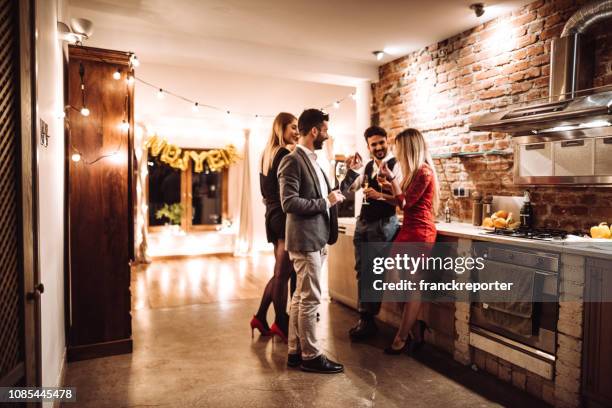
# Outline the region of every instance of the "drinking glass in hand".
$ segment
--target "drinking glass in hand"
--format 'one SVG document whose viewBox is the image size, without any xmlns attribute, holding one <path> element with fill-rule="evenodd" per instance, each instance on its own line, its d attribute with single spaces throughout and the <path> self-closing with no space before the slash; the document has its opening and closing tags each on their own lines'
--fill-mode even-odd
<svg viewBox="0 0 612 408">
<path fill-rule="evenodd" d="M 336 165 L 336 178 L 338 182 L 338 188 L 341 189 L 341 184 L 342 182 L 345 178 L 347 174 L 348 169 L 345 163 L 343 162 L 338 162 Z"/>
<path fill-rule="evenodd" d="M 377 179 L 378 184 L 379 184 L 380 190 L 381 196 L 383 192 L 383 184 L 386 180 L 386 177 L 380 173 L 378 173 L 376 177 Z"/>
<path fill-rule="evenodd" d="M 364 190 L 368 188 L 369 186 L 369 181 L 367 177 L 368 176 L 364 176 L 363 187 Z M 363 196 L 362 205 L 369 205 L 369 201 L 368 203 L 365 193 Z"/>
</svg>

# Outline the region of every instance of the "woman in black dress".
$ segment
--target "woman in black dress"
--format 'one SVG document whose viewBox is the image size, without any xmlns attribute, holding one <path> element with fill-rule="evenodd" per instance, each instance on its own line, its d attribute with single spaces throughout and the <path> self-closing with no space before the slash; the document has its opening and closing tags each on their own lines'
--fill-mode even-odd
<svg viewBox="0 0 612 408">
<path fill-rule="evenodd" d="M 266 285 L 259 309 L 250 322 L 251 330 L 258 329 L 262 335 L 276 335 L 286 342 L 288 330 L 288 315 L 286 310 L 288 291 L 288 281 L 294 270 L 285 247 L 285 225 L 286 217 L 281 208 L 277 171 L 282 158 L 294 148 L 299 136 L 296 117 L 289 113 L 280 112 L 274 120 L 272 131 L 263 153 L 261 161 L 260 186 L 266 208 L 265 221 L 267 240 L 273 243 L 275 259 L 274 275 Z M 269 328 L 266 319 L 266 313 L 271 302 L 274 306 L 275 316 L 274 324 Z"/>
</svg>

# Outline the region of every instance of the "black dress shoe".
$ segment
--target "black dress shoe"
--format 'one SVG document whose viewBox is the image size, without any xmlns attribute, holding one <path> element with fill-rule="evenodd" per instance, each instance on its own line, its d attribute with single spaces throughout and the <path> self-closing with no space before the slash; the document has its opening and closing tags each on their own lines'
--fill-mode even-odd
<svg viewBox="0 0 612 408">
<path fill-rule="evenodd" d="M 303 360 L 301 364 L 301 370 L 308 372 L 321 373 L 327 374 L 338 373 L 343 372 L 343 365 L 335 362 L 326 358 L 324 355 L 322 355 L 310 360 Z"/>
<path fill-rule="evenodd" d="M 295 354 L 288 354 L 287 365 L 289 367 L 299 367 L 302 362 L 301 353 L 297 353 Z"/>
<path fill-rule="evenodd" d="M 349 335 L 352 341 L 358 341 L 363 340 L 376 334 L 378 330 L 378 328 L 373 318 L 361 318 L 356 326 L 349 330 Z"/>
</svg>

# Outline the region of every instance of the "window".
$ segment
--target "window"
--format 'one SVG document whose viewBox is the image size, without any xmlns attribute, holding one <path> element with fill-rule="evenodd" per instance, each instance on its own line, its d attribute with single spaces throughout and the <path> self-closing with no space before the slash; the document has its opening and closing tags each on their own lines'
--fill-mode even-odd
<svg viewBox="0 0 612 408">
<path fill-rule="evenodd" d="M 227 216 L 228 172 L 227 168 L 219 172 L 209 171 L 205 165 L 204 171 L 199 173 L 195 172 L 191 160 L 186 171 L 175 169 L 159 160 L 159 157 L 148 157 L 148 175 L 147 186 L 149 231 L 159 230 L 163 225 L 179 225 L 185 232 L 215 230 Z M 201 149 L 188 149 L 196 151 L 204 151 Z"/>
</svg>

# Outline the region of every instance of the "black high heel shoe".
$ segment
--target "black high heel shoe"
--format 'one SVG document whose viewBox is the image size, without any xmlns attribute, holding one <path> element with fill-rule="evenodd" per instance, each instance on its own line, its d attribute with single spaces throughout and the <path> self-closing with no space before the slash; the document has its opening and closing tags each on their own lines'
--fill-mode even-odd
<svg viewBox="0 0 612 408">
<path fill-rule="evenodd" d="M 397 349 L 393 348 L 393 344 L 392 344 L 384 349 L 384 353 L 390 355 L 399 355 L 405 353 L 411 354 L 414 346 L 414 342 L 411 337 L 412 336 L 408 336 L 404 341 L 404 345 L 399 349 Z"/>
<path fill-rule="evenodd" d="M 422 320 L 417 320 L 418 327 L 419 333 L 419 340 L 418 342 L 414 342 L 414 346 L 413 351 L 417 351 L 422 348 L 424 344 L 425 332 L 431 333 L 431 329 L 430 328 L 426 322 Z"/>
</svg>

